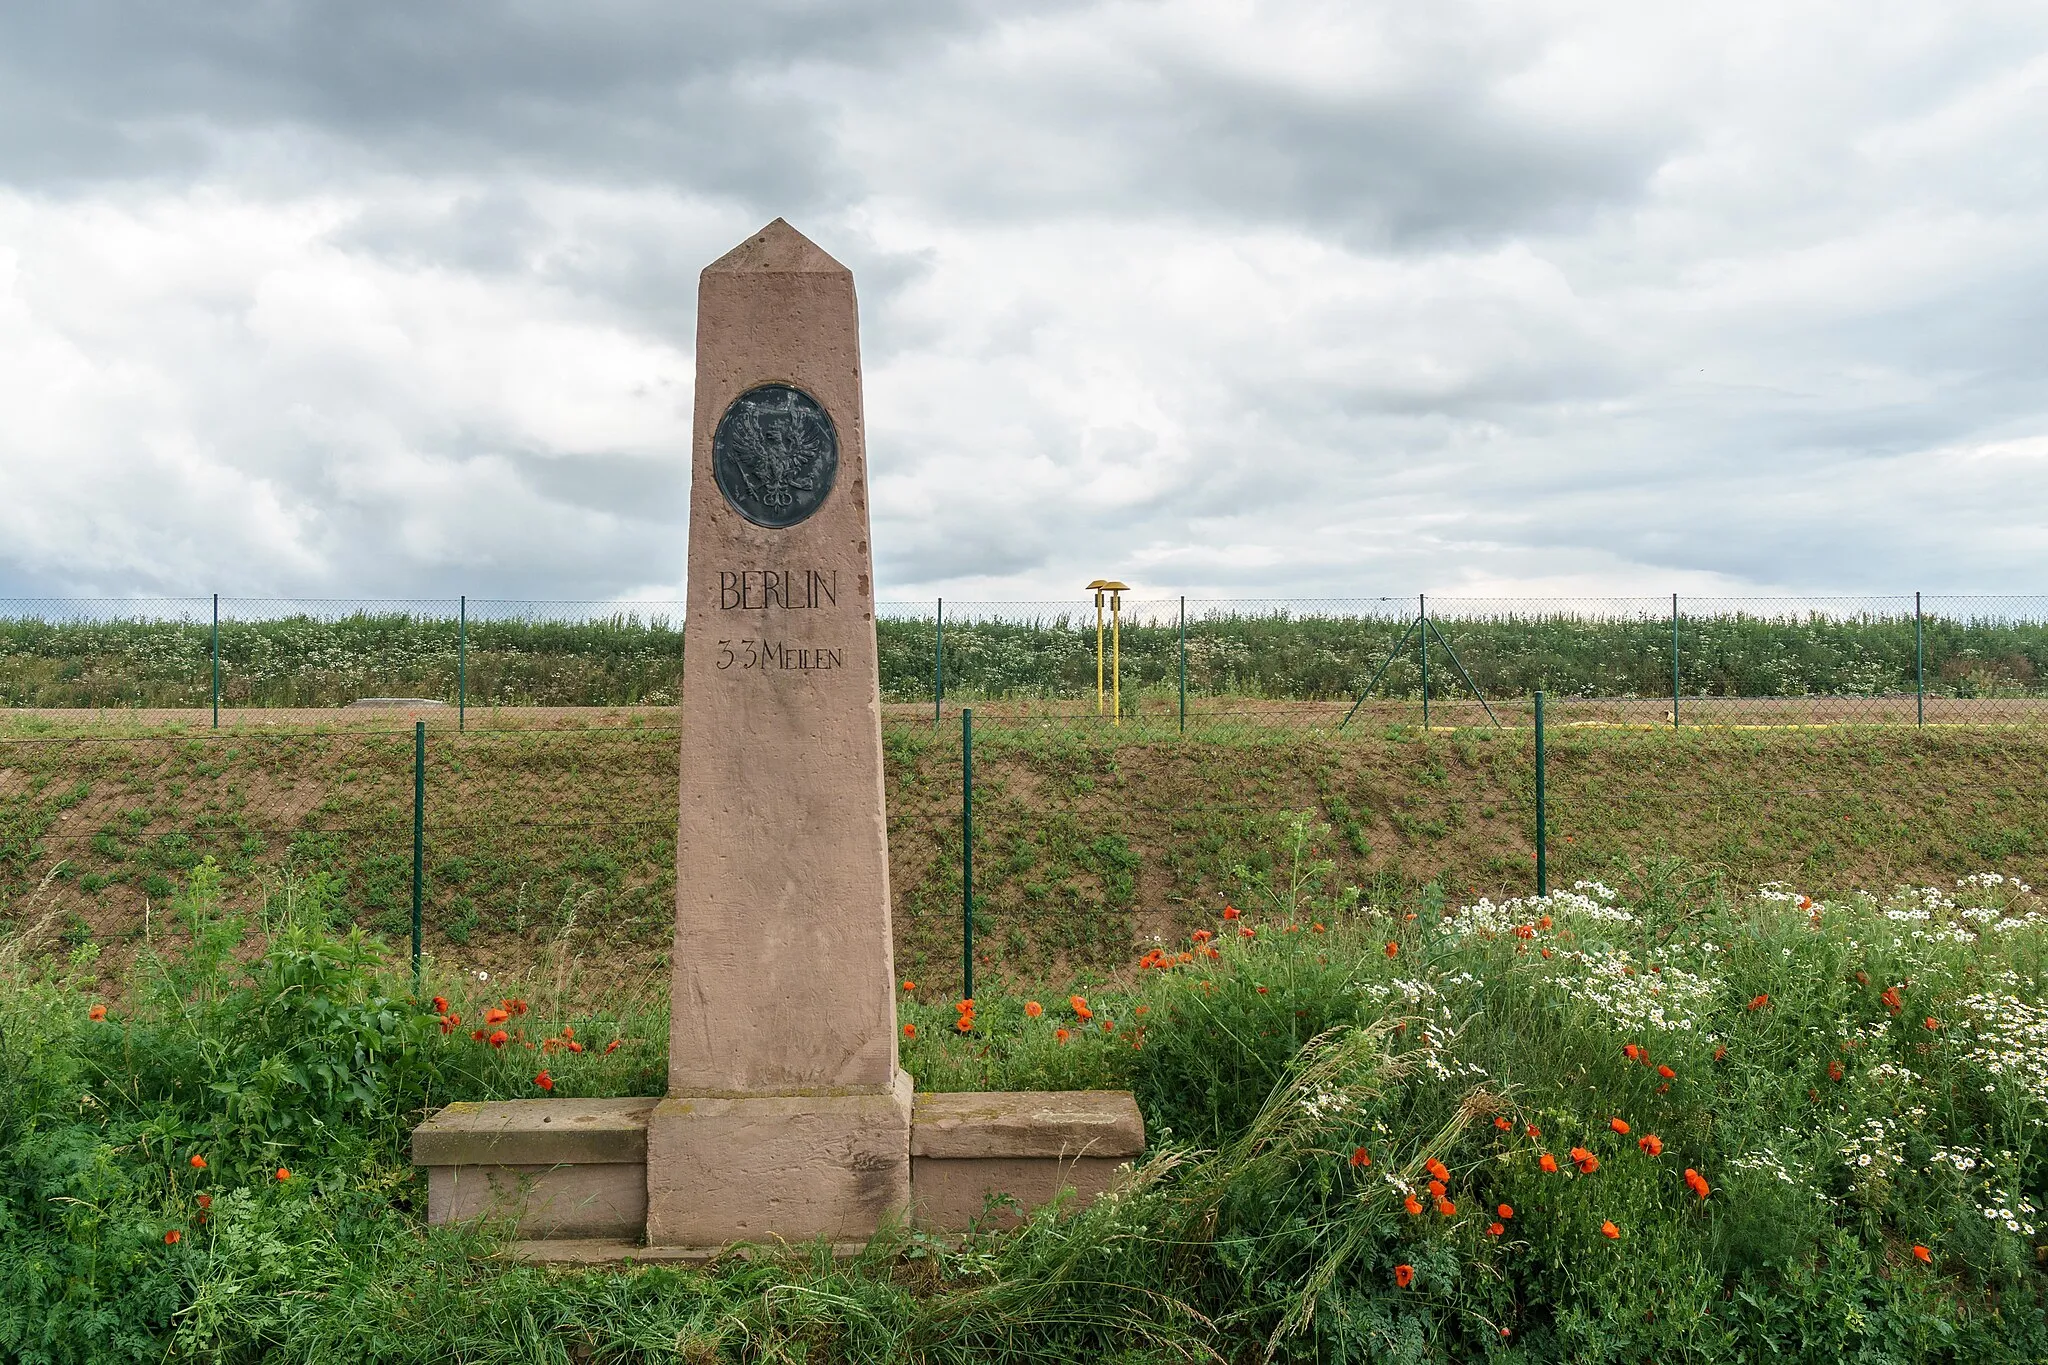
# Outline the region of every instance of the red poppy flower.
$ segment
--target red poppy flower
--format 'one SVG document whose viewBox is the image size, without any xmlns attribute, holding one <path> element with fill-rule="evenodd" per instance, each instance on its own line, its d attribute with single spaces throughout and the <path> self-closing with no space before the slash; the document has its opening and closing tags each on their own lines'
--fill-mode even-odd
<svg viewBox="0 0 2048 1365">
<path fill-rule="evenodd" d="M 957 1032 L 964 1034 L 971 1033 L 975 1025 L 975 1016 L 971 1012 L 962 1014 L 956 1021 L 955 1026 Z"/>
<path fill-rule="evenodd" d="M 905 1023 L 902 1027 L 902 1035 L 907 1039 L 914 1039 L 917 1035 L 917 1030 L 914 1023 Z M 612 1046 L 617 1046 L 615 1041 Z"/>
<path fill-rule="evenodd" d="M 969 997 L 957 1001 L 955 1007 L 956 1013 L 965 1014 L 971 1012 L 975 1007 L 975 1002 L 973 998 Z"/>
<path fill-rule="evenodd" d="M 567 1044 L 568 1051 L 580 1054 L 584 1049 L 580 1042 L 572 1041 Z"/>
<path fill-rule="evenodd" d="M 1502 1131 L 1507 1131 L 1511 1129 L 1512 1125 L 1505 1117 L 1497 1116 L 1494 1121 L 1496 1128 Z"/>
<path fill-rule="evenodd" d="M 1326 932 L 1325 924 L 1317 922 L 1312 925 L 1312 932 L 1319 934 Z"/>
<path fill-rule="evenodd" d="M 502 1008 L 494 1007 L 487 1009 L 484 1018 L 485 1025 L 493 1025 L 507 1022 L 511 1017 L 510 1012 Z"/>
<path fill-rule="evenodd" d="M 459 1015 L 450 1014 L 442 1017 L 440 1021 L 440 1031 L 444 1036 L 451 1034 L 461 1021 Z"/>
<path fill-rule="evenodd" d="M 1206 929 L 1199 929 L 1192 934 L 1192 941 L 1197 944 L 1202 944 L 1206 943 L 1214 937 L 1213 932 Z"/>
<path fill-rule="evenodd" d="M 1249 939 L 1254 939 L 1256 936 L 1256 930 L 1249 927 L 1241 927 L 1238 932 L 1242 938 Z"/>
<path fill-rule="evenodd" d="M 1638 1140 L 1638 1147 L 1651 1156 L 1661 1156 L 1663 1149 L 1663 1145 L 1660 1138 L 1654 1133 L 1643 1137 Z"/>
<path fill-rule="evenodd" d="M 479 1029 L 472 1032 L 472 1040 L 480 1043 L 486 1041 L 486 1035 L 483 1030 Z"/>
<path fill-rule="evenodd" d="M 1619 1135 L 1627 1136 L 1630 1131 L 1629 1123 L 1618 1117 L 1610 1118 L 1609 1128 Z"/>
<path fill-rule="evenodd" d="M 445 1014 L 450 1010 L 446 998 L 438 995 L 431 1000 L 433 1011 L 437 1014 Z"/>
<path fill-rule="evenodd" d="M 1492 1222 L 1487 1229 L 1488 1234 L 1495 1237 L 1501 1236 L 1505 1231 L 1505 1226 L 1499 1222 Z"/>
<path fill-rule="evenodd" d="M 603 1052 L 607 1055 L 618 1048 L 622 1040 L 615 1038 L 609 1042 Z"/>
<path fill-rule="evenodd" d="M 905 991 L 913 991 L 917 988 L 915 982 L 906 978 L 901 984 L 901 988 Z"/>
<path fill-rule="evenodd" d="M 1385 944 L 1384 953 L 1389 958 L 1393 958 L 1398 954 L 1399 948 L 1398 943 L 1394 941 L 1389 941 Z"/>
<path fill-rule="evenodd" d="M 1602 1234 L 1610 1239 L 1618 1239 L 1621 1235 L 1618 1227 L 1611 1221 L 1604 1221 L 1601 1228 Z"/>
<path fill-rule="evenodd" d="M 1554 925 L 1551 917 L 1546 915 L 1539 918 L 1538 923 L 1539 929 L 1548 930 Z"/>
<path fill-rule="evenodd" d="M 1454 1203 L 1446 1198 L 1439 1198 L 1436 1204 L 1436 1208 L 1440 1215 L 1446 1217 L 1454 1217 L 1457 1211 Z"/>
<path fill-rule="evenodd" d="M 1827 1074 L 1831 1080 L 1840 1081 L 1844 1078 L 1844 1071 L 1839 1060 L 1830 1060 L 1827 1067 Z"/>
<path fill-rule="evenodd" d="M 1435 1179 L 1447 1182 L 1450 1174 L 1440 1161 L 1434 1158 L 1429 1158 L 1425 1163 L 1425 1169 Z"/>
<path fill-rule="evenodd" d="M 1727 1054 L 1727 1049 L 1725 1045 L 1717 1047 L 1713 1060 L 1717 1062 L 1724 1060 Z"/>
<path fill-rule="evenodd" d="M 1559 1168 L 1554 1156 L 1548 1153 L 1544 1153 L 1539 1156 L 1539 1167 L 1547 1173 L 1555 1173 Z"/>
<path fill-rule="evenodd" d="M 1396 1266 L 1394 1270 L 1394 1276 L 1397 1286 L 1404 1289 L 1410 1286 L 1414 1277 L 1414 1269 L 1412 1265 L 1404 1263 Z"/>
<path fill-rule="evenodd" d="M 1055 1030 L 1055 1036 L 1056 1042 L 1063 1045 L 1069 1040 L 1070 1034 L 1066 1028 L 1062 1027 Z"/>
<path fill-rule="evenodd" d="M 1505 1203 L 1497 1205 L 1496 1212 L 1501 1219 L 1506 1220 L 1512 1219 L 1514 1215 L 1513 1207 Z"/>
<path fill-rule="evenodd" d="M 1924 1019 L 1924 1026 L 1927 1030 L 1932 1031 L 1938 1030 L 1941 1026 L 1939 1020 L 1933 1017 L 1928 1017 Z"/>
<path fill-rule="evenodd" d="M 210 1194 L 202 1193 L 197 1195 L 195 1201 L 199 1209 L 204 1210 L 209 1210 L 213 1199 Z"/>
<path fill-rule="evenodd" d="M 554 1086 L 554 1081 L 547 1070 L 543 1068 L 534 1078 L 534 1084 L 545 1091 L 551 1091 Z"/>
<path fill-rule="evenodd" d="M 1635 1043 L 1629 1043 L 1624 1045 L 1623 1051 L 1626 1058 L 1630 1060 L 1637 1060 L 1641 1054 L 1641 1050 Z"/>
<path fill-rule="evenodd" d="M 487 1040 L 490 1046 L 494 1048 L 502 1048 L 508 1040 L 508 1036 L 504 1030 L 500 1029 L 493 1032 Z"/>
<path fill-rule="evenodd" d="M 288 1167 L 281 1166 L 275 1170 L 275 1179 L 281 1183 L 287 1182 L 292 1178 L 292 1173 Z"/>
<path fill-rule="evenodd" d="M 1419 1215 L 1423 1212 L 1423 1205 L 1411 1194 L 1404 1199 L 1404 1208 L 1410 1216 Z"/>
<path fill-rule="evenodd" d="M 1675 1078 L 1675 1070 L 1667 1065 L 1660 1065 L 1657 1069 L 1658 1075 L 1667 1081 Z"/>
<path fill-rule="evenodd" d="M 1929 1248 L 1923 1245 L 1915 1244 L 1912 1248 L 1913 1256 L 1924 1263 L 1931 1263 L 1931 1252 Z"/>
<path fill-rule="evenodd" d="M 1532 1139 L 1537 1138 L 1541 1136 L 1541 1130 L 1534 1123 L 1527 1125 L 1525 1131 L 1527 1136 Z"/>
<path fill-rule="evenodd" d="M 1896 1014 L 1903 1009 L 1903 1001 L 1897 986 L 1889 986 L 1881 994 L 1881 1001 L 1891 1013 Z"/>
<path fill-rule="evenodd" d="M 202 1170 L 206 1169 L 208 1164 L 203 1155 L 195 1153 L 189 1159 L 189 1165 L 196 1170 Z"/>
<path fill-rule="evenodd" d="M 101 1021 L 105 1019 L 107 1011 L 105 1004 L 94 1004 L 88 1011 L 89 1021 Z"/>
<path fill-rule="evenodd" d="M 1365 1148 L 1361 1146 L 1354 1149 L 1350 1159 L 1350 1165 L 1355 1168 L 1371 1165 L 1371 1159 Z"/>
<path fill-rule="evenodd" d="M 509 1002 L 508 1006 L 514 1014 L 523 1015 L 528 1011 L 528 1004 L 522 999 L 514 999 Z"/>
<path fill-rule="evenodd" d="M 1225 921 L 1238 919 L 1242 913 L 1233 906 L 1226 904 L 1222 913 L 1222 917 Z"/>
<path fill-rule="evenodd" d="M 1432 1198 L 1441 1199 L 1446 1191 L 1446 1183 L 1440 1180 L 1433 1179 L 1428 1182 L 1427 1189 Z"/>
<path fill-rule="evenodd" d="M 1084 998 L 1077 994 L 1070 997 L 1070 1005 L 1078 1018 L 1085 1022 L 1093 1017 L 1093 1013 Z"/>
<path fill-rule="evenodd" d="M 171 1229 L 166 1231 L 163 1237 L 163 1241 L 169 1245 L 175 1245 L 180 1242 L 182 1235 L 179 1229 Z"/>
<path fill-rule="evenodd" d="M 1768 993 L 1755 996 L 1748 1002 L 1747 1009 L 1753 1011 L 1763 1009 L 1769 1002 Z"/>
</svg>

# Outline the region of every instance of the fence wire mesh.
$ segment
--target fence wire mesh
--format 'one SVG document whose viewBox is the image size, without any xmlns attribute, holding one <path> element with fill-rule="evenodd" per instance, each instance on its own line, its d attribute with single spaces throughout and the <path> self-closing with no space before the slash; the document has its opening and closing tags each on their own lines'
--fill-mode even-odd
<svg viewBox="0 0 2048 1365">
<path fill-rule="evenodd" d="M 1136 727 L 1144 733 L 1291 731 L 1379 726 L 1527 725 L 1530 694 L 1544 688 L 1561 723 L 1716 725 L 2035 724 L 2048 718 L 2048 598 L 2008 596 L 1735 597 L 1222 599 L 1127 594 L 1099 619 L 1094 600 L 880 602 L 876 614 L 881 694 L 891 722 L 937 721 L 971 703 L 987 725 Z M 493 729 L 662 721 L 681 697 L 683 603 L 480 599 L 301 600 L 227 598 L 0 600 L 0 704 L 16 713 L 95 712 L 119 720 L 221 717 L 220 724 L 359 723 L 371 703 L 399 701 L 432 720 Z"/>
<path fill-rule="evenodd" d="M 260 885 L 289 864 L 299 875 L 331 877 L 338 907 L 351 919 L 403 942 L 411 927 L 415 736 L 410 728 L 378 732 L 234 731 L 132 736 L 80 735 L 0 741 L 0 924 L 24 934 L 48 914 L 55 933 L 107 943 L 151 932 L 150 905 L 160 917 L 176 886 L 209 857 L 238 885 Z M 673 922 L 677 774 L 675 729 L 611 727 L 434 735 L 427 744 L 422 786 L 426 857 L 421 920 L 431 941 L 462 947 L 488 915 L 492 931 L 546 936 L 578 927 L 611 942 L 665 943 Z"/>
</svg>

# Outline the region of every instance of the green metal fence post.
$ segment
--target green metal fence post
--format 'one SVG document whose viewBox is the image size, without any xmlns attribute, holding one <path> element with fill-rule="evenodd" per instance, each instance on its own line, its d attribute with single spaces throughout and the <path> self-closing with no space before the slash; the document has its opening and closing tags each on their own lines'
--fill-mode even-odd
<svg viewBox="0 0 2048 1365">
<path fill-rule="evenodd" d="M 458 733 L 466 732 L 466 594 L 459 597 L 458 638 Z"/>
<path fill-rule="evenodd" d="M 1423 715 L 1423 727 L 1426 732 L 1430 724 L 1428 656 L 1428 643 L 1426 595 L 1418 594 L 1418 626 L 1422 628 L 1421 649 L 1421 676 Z"/>
<path fill-rule="evenodd" d="M 972 709 L 968 707 L 962 709 L 963 770 L 962 809 L 963 947 L 963 998 L 971 1000 L 973 996 L 974 951 L 973 946 L 973 830 Z"/>
<path fill-rule="evenodd" d="M 1535 777 L 1535 848 L 1537 895 L 1547 897 L 1546 764 L 1544 730 L 1544 692 L 1539 689 L 1534 694 Z"/>
<path fill-rule="evenodd" d="M 212 598 L 211 653 L 211 688 L 212 726 L 217 729 L 219 725 L 220 678 L 219 631 L 219 596 L 216 592 Z"/>
<path fill-rule="evenodd" d="M 1179 729 L 1184 735 L 1186 726 L 1187 688 L 1186 617 L 1185 595 L 1180 597 L 1179 612 Z"/>
<path fill-rule="evenodd" d="M 421 981 L 423 875 L 424 867 L 424 772 L 426 757 L 426 725 L 424 721 L 416 721 L 413 823 L 413 861 L 411 919 L 411 959 L 415 993 L 419 992 Z"/>
<path fill-rule="evenodd" d="M 1922 593 L 1916 590 L 1915 597 L 1916 698 L 1916 725 L 1924 727 L 1924 622 L 1922 610 Z"/>
<path fill-rule="evenodd" d="M 934 717 L 935 727 L 940 723 L 942 716 L 943 686 L 943 597 L 937 599 L 937 608 L 935 620 L 934 684 L 935 688 Z"/>
<path fill-rule="evenodd" d="M 1672 644 L 1672 722 L 1675 729 L 1679 723 L 1680 691 L 1679 616 L 1678 594 L 1674 592 L 1672 596 L 1671 636 Z"/>
</svg>

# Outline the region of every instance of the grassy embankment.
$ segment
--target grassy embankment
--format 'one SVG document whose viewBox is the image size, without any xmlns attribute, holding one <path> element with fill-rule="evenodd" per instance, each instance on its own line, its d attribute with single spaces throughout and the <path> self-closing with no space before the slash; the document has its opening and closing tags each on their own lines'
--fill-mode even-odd
<svg viewBox="0 0 2048 1365">
<path fill-rule="evenodd" d="M 2047 1357 L 2048 912 L 2039 898 L 1997 877 L 1883 898 L 1716 897 L 1645 868 L 1638 897 L 1594 887 L 1541 902 L 1440 904 L 1427 894 L 1355 894 L 1313 846 L 1343 839 L 1300 819 L 1265 847 L 1272 871 L 1237 883 L 1241 917 L 1217 913 L 1111 987 L 1069 1000 L 1064 981 L 985 992 L 967 1037 L 944 999 L 907 1001 L 905 1061 L 921 1088 L 1127 1086 L 1138 1094 L 1154 1149 L 1125 1192 L 1086 1211 L 1048 1210 L 1019 1232 L 950 1244 L 893 1229 L 847 1264 L 820 1248 L 726 1260 L 709 1270 L 546 1271 L 494 1261 L 495 1229 L 427 1229 L 403 1137 L 422 1112 L 452 1099 L 533 1095 L 648 1093 L 663 1073 L 664 1018 L 641 1004 L 575 1008 L 544 957 L 525 965 L 538 989 L 443 975 L 422 1000 L 356 936 L 340 935 L 328 884 L 287 880 L 248 929 L 224 915 L 213 870 L 202 865 L 166 911 L 178 929 L 140 957 L 119 996 L 99 995 L 95 944 L 39 965 L 0 959 L 0 1356 L 30 1362 L 133 1360 L 1103 1362 L 1275 1359 L 1290 1362 L 2025 1362 Z M 470 1027 L 501 999 L 512 1014 L 498 1047 Z"/>
<path fill-rule="evenodd" d="M 983 977 L 992 984 L 1113 973 L 1154 938 L 1178 940 L 1233 892 L 1233 868 L 1265 869 L 1282 810 L 1313 810 L 1333 831 L 1319 847 L 1345 881 L 1390 897 L 1415 893 L 1441 901 L 1532 890 L 1531 761 L 1527 732 L 1388 730 L 1339 738 L 1279 733 L 1121 743 L 1060 730 L 985 731 L 977 740 L 977 918 Z M 1994 869 L 2048 885 L 2048 731 L 1845 729 L 1803 731 L 1553 731 L 1550 774 L 1553 878 L 1683 875 L 1705 893 L 1788 879 L 1815 891 L 1937 882 Z M 411 736 L 234 733 L 131 740 L 57 739 L 0 745 L 0 940 L 17 927 L 27 897 L 55 872 L 41 902 L 71 946 L 97 942 L 119 964 L 145 930 L 145 904 L 161 906 L 204 855 L 218 859 L 231 903 L 261 899 L 281 865 L 332 876 L 341 912 L 397 941 L 405 935 L 410 909 Z M 428 761 L 426 943 L 440 960 L 494 971 L 523 969 L 539 943 L 563 942 L 588 992 L 663 979 L 673 910 L 674 734 L 632 729 L 434 736 Z M 907 972 L 945 991 L 959 978 L 959 751 L 954 733 L 892 724 L 885 745 L 899 960 Z"/>
</svg>

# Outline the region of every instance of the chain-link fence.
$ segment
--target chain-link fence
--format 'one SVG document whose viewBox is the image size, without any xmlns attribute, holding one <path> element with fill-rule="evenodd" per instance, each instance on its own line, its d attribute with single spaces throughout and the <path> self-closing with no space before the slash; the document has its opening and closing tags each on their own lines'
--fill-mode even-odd
<svg viewBox="0 0 2048 1365">
<path fill-rule="evenodd" d="M 1401 598 L 1221 600 L 1121 594 L 1098 610 L 1094 600 L 881 602 L 876 614 L 884 711 L 893 722 L 937 721 L 971 703 L 986 725 L 1135 727 L 1146 733 L 1528 724 L 1528 697 L 1544 688 L 1561 723 L 1769 726 L 1828 724 L 2032 724 L 2048 718 L 2048 598 L 1901 594 L 1852 598 Z M 458 729 L 664 723 L 681 690 L 682 603 L 455 600 L 306 601 L 228 598 L 0 601 L 0 700 L 19 726 L 28 714 L 224 724 L 362 724 L 393 705 Z"/>
<path fill-rule="evenodd" d="M 425 948 L 445 966 L 530 975 L 535 960 L 581 959 L 612 983 L 659 990 L 674 929 L 678 731 L 671 725 L 475 730 L 396 728 L 386 713 L 381 730 L 232 726 L 169 734 L 69 733 L 43 738 L 0 737 L 0 950 L 99 952 L 110 969 L 148 935 L 190 933 L 175 913 L 177 891 L 209 857 L 219 867 L 237 913 L 259 914 L 293 875 L 328 879 L 334 914 L 379 932 L 402 954 L 417 916 Z M 1536 761 L 1530 731 L 1406 726 L 1261 730 L 1288 743 L 1187 743 L 1164 720 L 1090 732 L 1130 742 L 1075 742 L 1072 728 L 1041 739 L 1033 723 L 983 724 L 990 703 L 974 703 L 972 838 L 968 839 L 967 754 L 959 712 L 890 723 L 885 754 L 896 939 L 906 975 L 949 991 L 974 968 L 1035 983 L 1128 966 L 1134 944 L 1179 939 L 1253 879 L 1287 879 L 1291 812 L 1308 812 L 1321 881 L 1437 903 L 1526 894 L 1537 884 Z M 1661 732 L 1561 722 L 1546 732 L 1548 884 L 1635 877 L 1746 889 L 1781 878 L 1808 890 L 1947 881 L 1993 871 L 2048 885 L 2048 803 L 2036 778 L 2048 753 L 2048 730 L 1960 726 L 1873 733 L 1829 726 L 1779 728 L 1766 735 L 1708 726 L 1670 742 Z"/>
<path fill-rule="evenodd" d="M 1857 724 L 2028 724 L 2048 720 L 2048 598 L 1903 596 L 1857 598 L 1731 598 L 1230 600 L 1127 598 L 1098 624 L 1093 604 L 936 602 L 923 611 L 898 602 L 882 613 L 885 697 L 907 718 L 913 697 L 936 715 L 949 703 L 975 704 L 984 724 L 1102 723 L 1205 733 L 1292 728 L 1345 730 L 1366 725 L 1527 726 L 1532 693 L 1549 693 L 1555 723 L 1746 726 Z"/>
<path fill-rule="evenodd" d="M 239 729 L 181 735 L 90 735 L 0 740 L 0 939 L 16 933 L 120 945 L 154 931 L 186 932 L 161 918 L 174 892 L 205 859 L 213 859 L 232 889 L 259 894 L 288 866 L 299 876 L 329 878 L 336 912 L 402 943 L 410 938 L 417 886 L 422 928 L 441 949 L 465 949 L 473 936 L 541 938 L 582 929 L 624 956 L 665 952 L 673 924 L 677 730 L 621 727 L 420 734 L 410 727 L 379 732 Z M 414 877 L 416 824 L 423 875 Z"/>
</svg>

